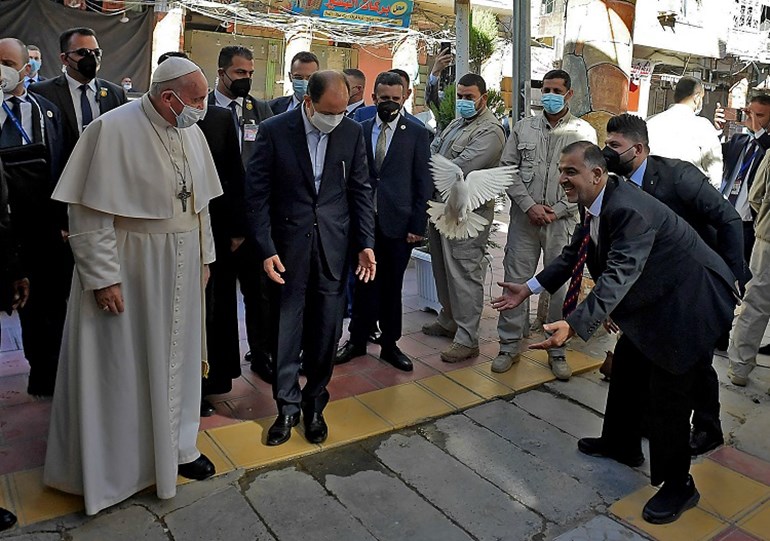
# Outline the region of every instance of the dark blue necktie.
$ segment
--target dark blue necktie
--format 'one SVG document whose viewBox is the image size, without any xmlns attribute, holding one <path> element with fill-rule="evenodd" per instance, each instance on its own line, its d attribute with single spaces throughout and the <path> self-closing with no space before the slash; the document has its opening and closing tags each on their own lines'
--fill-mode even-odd
<svg viewBox="0 0 770 541">
<path fill-rule="evenodd" d="M 0 134 L 0 147 L 5 148 L 9 147 L 22 146 L 22 136 L 19 130 L 15 125 L 11 117 L 7 116 L 2 128 L 2 132 Z M 12 103 L 12 112 L 14 116 L 18 121 L 20 125 L 22 124 L 20 101 L 17 97 L 14 96 L 8 100 Z"/>
<path fill-rule="evenodd" d="M 584 268 L 587 256 L 587 250 L 590 239 L 590 223 L 591 215 L 586 212 L 583 228 L 583 238 L 579 248 L 577 260 L 572 272 L 572 276 L 570 282 L 563 305 L 563 317 L 567 317 L 576 309 L 580 292 L 582 281 Z"/>
<path fill-rule="evenodd" d="M 240 134 L 240 124 L 239 117 L 237 109 L 237 102 L 233 100 L 230 104 L 229 106 L 231 110 L 231 114 L 236 127 L 236 131 Z"/>
<path fill-rule="evenodd" d="M 93 115 L 90 103 L 88 99 L 87 93 L 88 87 L 85 83 L 79 87 L 81 91 L 80 103 L 82 114 L 82 124 L 83 128 L 89 125 L 93 119 Z"/>
</svg>

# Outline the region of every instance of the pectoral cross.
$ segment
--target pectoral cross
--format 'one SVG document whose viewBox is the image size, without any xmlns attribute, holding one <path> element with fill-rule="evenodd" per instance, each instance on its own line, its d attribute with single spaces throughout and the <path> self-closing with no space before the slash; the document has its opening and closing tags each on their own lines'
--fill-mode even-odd
<svg viewBox="0 0 770 541">
<path fill-rule="evenodd" d="M 183 212 L 187 212 L 187 200 L 192 196 L 191 192 L 187 191 L 186 187 L 183 186 L 182 190 L 178 193 L 177 198 L 181 201 Z"/>
</svg>

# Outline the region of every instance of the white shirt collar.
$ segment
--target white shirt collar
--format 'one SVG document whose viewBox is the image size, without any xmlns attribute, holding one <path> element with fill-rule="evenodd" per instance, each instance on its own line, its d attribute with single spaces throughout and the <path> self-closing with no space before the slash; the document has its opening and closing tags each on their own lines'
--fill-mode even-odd
<svg viewBox="0 0 770 541">
<path fill-rule="evenodd" d="M 763 136 L 766 132 L 767 131 L 763 128 L 762 128 L 756 132 L 753 133 L 753 135 L 755 139 L 758 139 Z"/>
<path fill-rule="evenodd" d="M 307 135 L 311 133 L 316 132 L 321 133 L 310 121 L 307 115 L 306 107 L 301 107 L 301 112 L 305 129 L 305 134 Z"/>
<path fill-rule="evenodd" d="M 349 113 L 353 111 L 360 106 L 364 104 L 364 100 L 362 99 L 358 101 L 348 105 L 346 109 L 347 113 Z"/>
<path fill-rule="evenodd" d="M 587 210 L 588 214 L 589 214 L 593 217 L 598 217 L 600 214 L 602 206 L 604 194 L 606 189 L 606 185 L 605 185 L 592 203 Z"/>
<path fill-rule="evenodd" d="M 229 108 L 231 102 L 235 101 L 239 106 L 243 107 L 243 97 L 237 97 L 233 99 L 226 96 L 221 92 L 215 88 L 214 92 L 216 104 L 221 107 Z"/>
<path fill-rule="evenodd" d="M 392 122 L 387 123 L 390 129 L 394 131 L 401 117 L 401 110 Z M 375 114 L 375 123 L 377 127 L 381 130 L 384 123 L 379 116 Z"/>
<path fill-rule="evenodd" d="M 19 96 L 16 96 L 12 94 L 4 94 L 3 99 L 5 101 L 7 101 L 14 97 L 18 98 L 21 102 L 26 102 L 28 97 L 28 93 L 26 89 L 25 89 L 23 93 Z"/>
<path fill-rule="evenodd" d="M 66 72 L 64 73 L 70 89 L 74 91 L 75 90 L 79 90 L 83 83 L 79 82 L 73 78 Z M 96 88 L 95 79 L 93 79 L 87 83 L 85 83 L 89 89 L 96 93 Z"/>
</svg>

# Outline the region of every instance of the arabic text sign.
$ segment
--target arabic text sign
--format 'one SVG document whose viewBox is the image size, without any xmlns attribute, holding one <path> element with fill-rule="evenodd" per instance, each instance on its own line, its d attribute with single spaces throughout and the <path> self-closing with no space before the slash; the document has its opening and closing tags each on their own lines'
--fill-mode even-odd
<svg viewBox="0 0 770 541">
<path fill-rule="evenodd" d="M 340 19 L 348 21 L 373 25 L 395 26 L 408 29 L 413 8 L 413 0 L 301 0 L 293 4 L 292 10 L 297 13 L 328 19 Z"/>
</svg>

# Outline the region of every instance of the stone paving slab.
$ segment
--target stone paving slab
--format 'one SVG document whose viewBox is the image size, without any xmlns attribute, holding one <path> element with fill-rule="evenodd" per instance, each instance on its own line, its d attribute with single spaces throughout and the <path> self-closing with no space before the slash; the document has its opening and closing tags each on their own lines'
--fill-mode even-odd
<svg viewBox="0 0 770 541">
<path fill-rule="evenodd" d="M 537 389 L 515 397 L 514 403 L 531 414 L 551 424 L 576 438 L 580 438 L 588 436 L 600 436 L 602 426 L 602 418 L 594 412 L 563 398 L 555 397 L 547 392 Z"/>
<path fill-rule="evenodd" d="M 402 541 L 406 539 L 412 539 L 424 541 L 472 541 L 471 537 L 459 527 L 453 523 L 437 509 L 416 493 L 412 491 L 398 479 L 376 471 L 363 471 L 348 477 L 328 475 L 326 486 L 354 516 L 356 516 L 379 541 Z"/>
<path fill-rule="evenodd" d="M 611 519 L 605 516 L 597 516 L 586 523 L 576 528 L 557 537 L 554 541 L 646 541 L 650 538 L 643 537 L 634 531 Z"/>
<path fill-rule="evenodd" d="M 565 382 L 556 380 L 545 384 L 543 387 L 550 392 L 561 395 L 590 409 L 599 414 L 603 414 L 606 404 L 606 400 L 609 387 L 609 382 L 602 381 L 581 377 L 574 377 Z"/>
<path fill-rule="evenodd" d="M 155 515 L 143 507 L 136 505 L 131 506 L 109 513 L 101 514 L 89 522 L 71 531 L 70 534 L 72 541 L 168 541 L 165 528 L 158 521 Z"/>
<path fill-rule="evenodd" d="M 252 508 L 241 493 L 236 487 L 231 486 L 224 490 L 201 499 L 190 505 L 177 510 L 165 516 L 164 520 L 174 539 L 181 541 L 212 541 L 217 540 L 248 541 L 274 541 L 274 537 L 268 533 L 266 526 L 257 516 Z"/>
<path fill-rule="evenodd" d="M 304 471 L 308 471 L 381 541 L 391 540 L 400 541 L 404 539 L 434 540 L 470 540 L 470 536 L 460 527 L 379 461 L 372 450 L 360 445 L 349 445 L 331 453 L 323 453 L 307 457 L 301 460 L 299 465 Z M 423 460 L 418 455 L 413 460 Z"/>
<path fill-rule="evenodd" d="M 527 412 L 516 405 L 502 400 L 497 400 L 465 411 L 467 417 L 527 452 L 538 457 L 555 468 L 568 474 L 598 493 L 606 506 L 647 484 L 650 480 L 640 471 L 615 462 L 582 454 L 577 449 L 577 439 Z"/>
<path fill-rule="evenodd" d="M 252 506 L 265 522 L 268 528 L 279 540 L 286 541 L 308 539 L 315 541 L 338 541 L 346 539 L 361 541 L 376 541 L 375 537 L 334 497 L 310 475 L 291 467 L 259 474 L 254 478 L 245 494 Z"/>
<path fill-rule="evenodd" d="M 520 541 L 531 538 L 543 528 L 543 519 L 533 511 L 528 509 L 522 504 L 422 437 L 416 434 L 409 435 L 395 434 L 383 441 L 376 449 L 375 454 L 384 464 L 396 473 L 409 485 L 458 524 L 479 541 Z"/>
<path fill-rule="evenodd" d="M 464 416 L 454 416 L 435 422 L 435 428 L 443 438 L 442 447 L 455 458 L 526 506 L 554 523 L 569 523 L 603 502 L 595 492 L 558 468 L 559 464 L 550 465 L 537 456 L 524 451 Z M 557 491 L 547 487 L 559 487 Z"/>
</svg>

